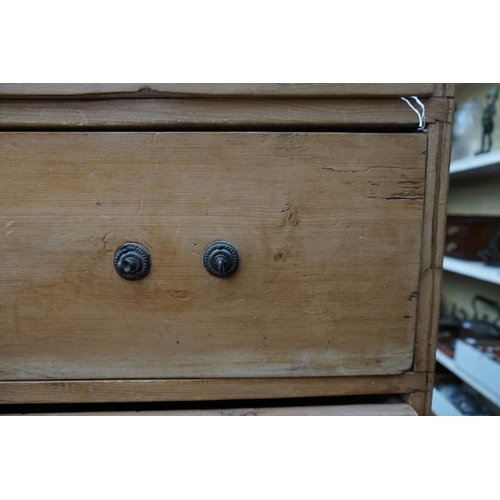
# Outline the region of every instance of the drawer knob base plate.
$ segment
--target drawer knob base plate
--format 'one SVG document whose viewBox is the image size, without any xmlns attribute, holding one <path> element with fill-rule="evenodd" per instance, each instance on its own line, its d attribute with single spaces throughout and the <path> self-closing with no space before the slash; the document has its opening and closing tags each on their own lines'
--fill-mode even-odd
<svg viewBox="0 0 500 500">
<path fill-rule="evenodd" d="M 147 251 L 140 245 L 131 243 L 127 243 L 119 247 L 115 252 L 114 261 L 115 269 L 121 277 L 127 280 L 138 280 L 144 278 L 149 273 L 150 267 L 150 257 Z"/>
<path fill-rule="evenodd" d="M 220 278 L 225 278 L 233 274 L 237 270 L 239 263 L 239 255 L 236 249 L 229 243 L 222 241 L 218 241 L 208 246 L 205 251 L 203 257 L 203 262 L 207 271 L 214 276 Z"/>
</svg>

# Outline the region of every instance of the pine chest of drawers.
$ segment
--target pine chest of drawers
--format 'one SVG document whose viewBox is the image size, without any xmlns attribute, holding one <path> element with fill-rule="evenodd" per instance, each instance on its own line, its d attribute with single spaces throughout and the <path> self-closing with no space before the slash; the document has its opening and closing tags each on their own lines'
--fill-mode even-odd
<svg viewBox="0 0 500 500">
<path fill-rule="evenodd" d="M 276 84 L 247 85 L 141 84 L 21 85 L 1 84 L 0 89 L 0 164 L 2 169 L 0 315 L 0 403 L 42 403 L 182 401 L 361 395 L 401 395 L 420 413 L 428 413 L 434 359 L 433 352 L 438 310 L 453 86 L 438 84 Z M 416 95 L 426 110 L 426 130 L 417 130 L 419 116 L 399 97 Z"/>
</svg>

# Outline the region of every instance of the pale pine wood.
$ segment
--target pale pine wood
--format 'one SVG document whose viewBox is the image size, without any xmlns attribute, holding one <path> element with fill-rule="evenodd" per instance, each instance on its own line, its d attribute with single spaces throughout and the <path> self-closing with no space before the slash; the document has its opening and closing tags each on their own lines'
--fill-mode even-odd
<svg viewBox="0 0 500 500">
<path fill-rule="evenodd" d="M 400 375 L 382 376 L 338 377 L 266 378 L 239 379 L 132 380 L 54 381 L 0 382 L 0 404 L 38 404 L 126 402 L 144 403 L 162 401 L 197 401 L 271 399 L 306 397 L 403 394 L 426 390 L 426 373 L 407 373 Z"/>
<path fill-rule="evenodd" d="M 424 97 L 432 95 L 435 89 L 434 83 L 380 83 L 376 84 L 354 83 L 192 83 L 39 83 L 35 84 L 25 83 L 0 83 L 0 97 L 18 97 L 42 96 L 60 98 L 65 96 L 78 97 L 133 97 L 140 95 L 147 97 L 167 97 L 238 96 L 292 96 L 296 97 L 307 96 L 314 97 L 337 96 L 391 96 L 416 95 Z"/>
<path fill-rule="evenodd" d="M 399 99 L 399 95 L 436 96 L 424 100 L 429 128 L 428 177 L 425 183 L 424 245 L 421 258 L 422 270 L 418 292 L 418 323 L 416 334 L 414 367 L 418 373 L 382 377 L 294 378 L 285 379 L 181 380 L 134 380 L 46 382 L 5 382 L 0 384 L 0 401 L 13 403 L 26 402 L 81 402 L 185 400 L 200 399 L 200 391 L 207 390 L 206 399 L 240 399 L 244 393 L 247 398 L 366 394 L 404 394 L 419 413 L 430 414 L 430 393 L 433 383 L 435 328 L 440 279 L 439 253 L 433 253 L 443 237 L 435 223 L 442 216 L 436 216 L 434 190 L 438 190 L 443 212 L 445 191 L 437 173 L 446 161 L 449 140 L 454 84 L 434 84 L 427 95 L 406 87 L 393 87 L 390 91 L 394 99 L 381 98 L 384 94 L 380 85 L 371 85 L 354 89 L 361 99 L 349 99 L 345 89 L 330 87 L 326 96 L 343 96 L 343 99 L 326 98 L 310 85 L 306 92 L 308 99 L 301 99 L 299 87 L 265 89 L 254 87 L 248 94 L 248 89 L 225 86 L 224 93 L 218 94 L 222 87 L 191 88 L 188 94 L 179 93 L 180 87 L 137 91 L 142 87 L 119 88 L 116 94 L 110 93 L 111 88 L 80 88 L 74 96 L 85 100 L 75 102 L 68 87 L 57 97 L 57 84 L 51 88 L 52 94 L 39 93 L 37 97 L 60 98 L 65 100 L 35 100 L 36 93 L 12 94 L 0 97 L 29 97 L 21 100 L 0 99 L 0 127 L 103 128 L 135 128 L 148 127 L 169 129 L 192 128 L 241 128 L 302 126 L 349 127 L 358 125 L 411 127 L 417 120 L 413 112 Z M 1 278 L 17 267 L 8 258 Z M 0 295 L 0 327 L 6 311 Z M 10 219 L 6 223 L 5 236 L 13 235 Z M 3 335 L 0 328 L 0 353 L 3 348 L 2 344 L 11 334 Z M 4 151 L 0 148 L 0 162 L 4 168 Z M 64 323 L 67 319 L 63 316 L 57 320 Z M 123 99 L 104 100 L 111 97 L 118 97 Z M 97 103 L 86 98 L 102 100 Z M 366 96 L 378 96 L 375 100 Z"/>
<path fill-rule="evenodd" d="M 2 302 L 0 352 L 0 378 L 4 380 L 143 378 L 384 375 L 405 372 L 412 366 L 419 272 L 426 150 L 425 134 L 191 133 L 1 133 L 0 138 L 4 178 L 9 179 L 9 188 L 0 201 L 2 234 L 0 244 L 5 266 L 0 277 Z M 115 249 L 126 241 L 138 241 L 150 250 L 152 261 L 151 275 L 138 282 L 127 282 L 117 275 L 112 264 Z M 233 243 L 242 255 L 239 272 L 227 281 L 211 277 L 202 266 L 202 253 L 206 246 L 219 238 Z"/>
<path fill-rule="evenodd" d="M 0 100 L 0 127 L 9 128 L 35 127 L 40 128 L 68 127 L 108 129 L 125 128 L 157 127 L 167 129 L 222 127 L 231 128 L 285 127 L 290 126 L 325 127 L 362 126 L 383 127 L 417 127 L 418 117 L 410 107 L 398 97 L 386 98 L 323 98 L 313 99 L 295 98 L 291 99 L 249 98 L 241 99 L 229 98 L 169 99 L 113 99 L 97 101 L 93 100 Z M 449 120 L 449 100 L 445 98 L 422 99 L 426 109 L 426 120 L 427 124 Z"/>
<path fill-rule="evenodd" d="M 184 417 L 189 416 L 352 416 L 416 416 L 417 414 L 413 407 L 407 404 L 365 404 L 343 405 L 307 406 L 291 407 L 261 408 L 245 408 L 194 410 L 134 411 L 96 412 L 53 413 L 45 414 L 25 414 L 22 416 L 38 416 L 42 415 L 49 416 L 180 416 Z"/>
</svg>

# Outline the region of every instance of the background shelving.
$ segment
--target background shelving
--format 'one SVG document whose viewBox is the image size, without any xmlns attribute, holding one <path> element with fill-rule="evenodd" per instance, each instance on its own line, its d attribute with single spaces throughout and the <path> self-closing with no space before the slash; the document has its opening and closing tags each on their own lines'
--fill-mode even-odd
<svg viewBox="0 0 500 500">
<path fill-rule="evenodd" d="M 444 256 L 443 267 L 444 270 L 481 280 L 500 285 L 500 268 L 488 266 L 481 262 L 473 262 Z"/>
<path fill-rule="evenodd" d="M 450 164 L 450 181 L 448 201 L 448 215 L 473 216 L 491 216 L 500 217 L 500 115 L 498 111 L 493 136 L 493 151 L 478 155 L 474 153 L 479 150 L 481 137 L 481 118 L 478 114 L 477 124 L 472 141 L 467 148 L 452 149 L 452 157 L 458 157 L 461 152 L 467 150 L 468 157 L 456 159 Z M 442 310 L 443 315 L 449 314 L 454 303 L 458 309 L 463 309 L 469 317 L 473 317 L 472 300 L 475 295 L 483 295 L 500 303 L 500 268 L 488 266 L 480 262 L 472 262 L 449 257 L 445 257 L 443 263 Z M 477 381 L 473 371 L 467 370 L 465 366 L 457 366 L 455 360 L 438 350 L 435 357 L 441 370 L 449 371 L 478 393 L 496 408 L 495 412 L 500 412 L 500 398 Z M 462 84 L 457 88 L 456 97 L 457 110 L 467 101 L 475 100 L 480 103 L 480 107 L 484 107 L 486 95 L 492 86 L 500 84 Z M 433 410 L 436 415 L 461 414 L 436 388 L 433 394 Z M 497 108 L 500 108 L 500 101 L 497 101 Z"/>
<path fill-rule="evenodd" d="M 450 166 L 450 175 L 452 179 L 464 177 L 497 175 L 500 175 L 500 150 L 496 150 L 485 154 L 465 158 L 453 161 Z"/>
<path fill-rule="evenodd" d="M 432 405 L 432 412 L 437 416 L 464 416 L 446 397 L 443 393 L 438 390 L 439 389 L 433 388 Z"/>
<path fill-rule="evenodd" d="M 500 407 L 500 398 L 494 394 L 475 379 L 473 374 L 456 365 L 455 361 L 438 349 L 436 353 L 436 361 L 446 368 L 475 390 L 481 394 L 492 403 Z"/>
</svg>

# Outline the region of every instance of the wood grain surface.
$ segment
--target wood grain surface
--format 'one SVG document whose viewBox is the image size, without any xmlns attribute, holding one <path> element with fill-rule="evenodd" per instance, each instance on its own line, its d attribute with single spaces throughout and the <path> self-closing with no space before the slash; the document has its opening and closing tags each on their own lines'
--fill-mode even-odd
<svg viewBox="0 0 500 500">
<path fill-rule="evenodd" d="M 435 84 L 429 83 L 301 83 L 34 83 L 0 83 L 0 97 L 15 97 L 44 96 L 54 98 L 58 98 L 66 96 L 83 97 L 134 97 L 138 95 L 146 97 L 166 97 L 170 96 L 187 97 L 218 96 L 314 96 L 318 97 L 331 96 L 388 96 L 417 95 L 423 97 L 432 95 L 435 90 Z"/>
<path fill-rule="evenodd" d="M 4 190 L 0 203 L 0 250 L 3 260 L 0 275 L 0 376 L 1 380 L 344 376 L 398 374 L 412 367 L 421 248 L 426 147 L 426 134 L 284 133 L 6 133 L 0 133 L 0 158 Z M 151 274 L 140 282 L 127 282 L 117 275 L 112 265 L 115 248 L 130 240 L 146 246 L 153 257 Z M 202 266 L 202 252 L 208 244 L 220 239 L 233 243 L 241 254 L 241 269 L 228 281 L 211 277 Z"/>
<path fill-rule="evenodd" d="M 401 375 L 379 376 L 337 377 L 262 378 L 244 379 L 240 378 L 226 379 L 113 380 L 75 381 L 32 381 L 0 382 L 0 404 L 43 404 L 88 403 L 138 403 L 193 401 L 218 401 L 320 397 L 337 396 L 407 394 L 426 390 L 426 373 L 406 373 Z"/>
<path fill-rule="evenodd" d="M 154 128 L 167 130 L 221 128 L 259 129 L 277 127 L 403 127 L 416 130 L 419 116 L 399 97 L 383 98 L 226 98 L 170 99 L 128 99 L 82 100 L 0 99 L 0 128 L 34 128 L 125 129 Z M 421 100 L 426 107 L 426 124 L 448 120 L 450 103 L 448 98 L 430 98 Z"/>
</svg>

